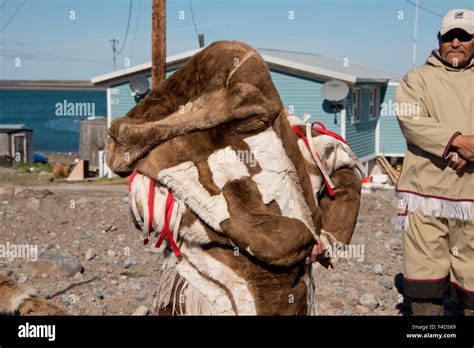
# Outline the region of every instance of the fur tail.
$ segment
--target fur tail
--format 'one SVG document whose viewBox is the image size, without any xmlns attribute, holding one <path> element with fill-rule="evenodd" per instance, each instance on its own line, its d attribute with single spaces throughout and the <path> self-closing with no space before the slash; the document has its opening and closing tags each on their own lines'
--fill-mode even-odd
<svg viewBox="0 0 474 348">
<path fill-rule="evenodd" d="M 69 313 L 57 306 L 43 299 L 41 299 L 35 296 L 35 291 L 29 287 L 15 282 L 6 276 L 0 275 L 0 315 L 37 315 L 41 316 L 54 315 L 69 315 Z"/>
</svg>

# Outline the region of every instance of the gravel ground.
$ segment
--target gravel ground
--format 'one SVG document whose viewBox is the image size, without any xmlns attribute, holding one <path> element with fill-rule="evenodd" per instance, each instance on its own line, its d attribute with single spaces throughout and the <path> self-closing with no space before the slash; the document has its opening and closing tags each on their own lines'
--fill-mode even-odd
<svg viewBox="0 0 474 348">
<path fill-rule="evenodd" d="M 382 190 L 362 195 L 362 202 L 356 229 L 351 242 L 353 252 L 341 258 L 334 269 L 328 270 L 319 265 L 314 273 L 317 280 L 317 309 L 319 314 L 326 315 L 399 315 L 406 314 L 410 311 L 409 304 L 400 293 L 402 286 L 402 262 L 401 233 L 394 230 L 396 215 L 396 203 L 393 190 Z"/>
<path fill-rule="evenodd" d="M 129 315 L 138 310 L 144 313 L 152 309 L 161 261 L 160 254 L 143 246 L 140 232 L 136 230 L 129 215 L 127 189 L 125 185 L 96 186 L 89 184 L 69 184 L 29 187 L 0 184 L 0 244 L 38 245 L 39 258 L 35 263 L 21 257 L 11 260 L 0 259 L 0 271 L 37 289 L 41 297 L 48 298 L 76 315 Z M 396 209 L 392 189 L 363 195 L 361 208 L 353 240 L 354 254 L 340 260 L 335 269 L 328 270 L 319 265 L 315 266 L 317 312 L 321 315 L 399 315 L 409 313 L 409 304 L 398 291 L 401 285 L 402 255 L 400 234 L 393 230 Z"/>
<path fill-rule="evenodd" d="M 51 187 L 55 191 L 40 188 L 28 189 L 10 186 L 0 186 L 0 244 L 37 245 L 39 257 L 37 261 L 20 258 L 5 262 L 0 259 L 0 271 L 37 289 L 41 297 L 47 298 L 75 314 L 82 315 L 121 315 L 131 314 L 141 305 L 152 308 L 156 279 L 159 279 L 160 254 L 145 248 L 142 243 L 141 234 L 134 227 L 129 216 L 127 190 L 126 186 L 97 186 L 90 185 L 88 191 L 82 183 L 79 191 L 74 191 L 69 183 L 69 189 L 63 190 L 57 187 Z"/>
</svg>

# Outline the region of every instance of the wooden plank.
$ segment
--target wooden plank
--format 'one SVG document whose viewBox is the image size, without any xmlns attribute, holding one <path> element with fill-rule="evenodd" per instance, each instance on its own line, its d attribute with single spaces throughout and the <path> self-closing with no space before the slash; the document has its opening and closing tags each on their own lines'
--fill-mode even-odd
<svg viewBox="0 0 474 348">
<path fill-rule="evenodd" d="M 396 171 L 394 171 L 392 167 L 388 162 L 385 157 L 379 157 L 376 159 L 376 163 L 379 164 L 389 177 L 393 184 L 396 184 L 398 180 L 398 175 Z"/>
</svg>

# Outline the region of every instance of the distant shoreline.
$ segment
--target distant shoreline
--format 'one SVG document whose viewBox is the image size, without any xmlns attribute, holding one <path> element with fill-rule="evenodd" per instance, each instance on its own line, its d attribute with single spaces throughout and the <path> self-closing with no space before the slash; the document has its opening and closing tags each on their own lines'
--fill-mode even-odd
<svg viewBox="0 0 474 348">
<path fill-rule="evenodd" d="M 98 87 L 94 85 L 88 80 L 0 80 L 0 90 L 57 90 L 90 91 L 106 91 L 107 88 L 102 87 Z"/>
<path fill-rule="evenodd" d="M 83 91 L 100 92 L 104 92 L 108 89 L 104 88 L 89 88 L 79 87 L 75 88 L 69 87 L 20 87 L 22 86 L 14 87 L 0 86 L 0 90 L 36 90 L 40 91 L 55 90 L 60 91 L 58 90 L 77 91 Z"/>
</svg>

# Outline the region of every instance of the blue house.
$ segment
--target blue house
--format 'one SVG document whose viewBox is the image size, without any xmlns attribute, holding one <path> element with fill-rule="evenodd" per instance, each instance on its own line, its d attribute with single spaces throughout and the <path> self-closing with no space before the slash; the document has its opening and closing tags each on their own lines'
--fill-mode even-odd
<svg viewBox="0 0 474 348">
<path fill-rule="evenodd" d="M 376 157 L 380 156 L 391 157 L 403 157 L 406 148 L 406 144 L 393 111 L 395 94 L 401 75 L 352 63 L 347 60 L 334 59 L 315 54 L 266 49 L 258 49 L 267 63 L 274 83 L 286 108 L 291 112 L 301 117 L 306 113 L 311 115 L 310 122 L 320 121 L 329 129 L 342 135 L 365 166 L 368 175 Z M 107 111 L 108 125 L 113 120 L 126 114 L 137 102 L 132 94 L 129 84 L 130 79 L 137 74 L 144 74 L 151 81 L 151 63 L 147 63 L 92 78 L 91 82 L 96 85 L 107 87 Z M 341 111 L 334 113 L 329 102 L 321 94 L 321 88 L 325 82 L 334 79 L 343 81 L 350 87 L 350 91 Z M 167 77 L 186 62 L 188 58 L 199 51 L 199 49 L 167 57 Z"/>
</svg>

